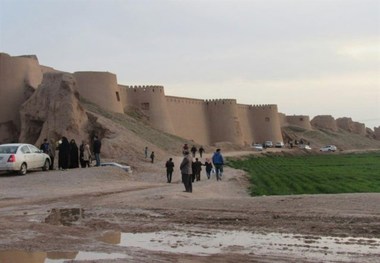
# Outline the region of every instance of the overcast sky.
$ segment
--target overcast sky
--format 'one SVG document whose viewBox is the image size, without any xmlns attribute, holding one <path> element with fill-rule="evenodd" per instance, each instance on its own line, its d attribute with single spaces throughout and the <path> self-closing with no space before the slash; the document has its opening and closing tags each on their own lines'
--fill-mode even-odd
<svg viewBox="0 0 380 263">
<path fill-rule="evenodd" d="M 228 1 L 206 0 L 189 0 L 179 1 L 157 0 L 0 0 L 0 51 L 13 55 L 36 54 L 41 64 L 69 72 L 82 71 L 108 71 L 116 74 L 120 85 L 164 85 L 166 95 L 206 99 L 235 98 L 240 104 L 277 104 L 279 111 L 289 115 L 331 115 L 335 118 L 351 117 L 371 128 L 380 126 L 380 0 L 232 0 Z"/>
</svg>

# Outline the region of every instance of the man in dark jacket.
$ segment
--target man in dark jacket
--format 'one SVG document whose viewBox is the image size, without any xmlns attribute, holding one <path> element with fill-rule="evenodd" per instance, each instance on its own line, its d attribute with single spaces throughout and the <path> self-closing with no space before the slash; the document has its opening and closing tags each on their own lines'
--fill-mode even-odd
<svg viewBox="0 0 380 263">
<path fill-rule="evenodd" d="M 98 138 L 98 136 L 94 136 L 93 149 L 96 161 L 96 166 L 100 166 L 100 154 L 101 146 L 101 142 Z"/>
<path fill-rule="evenodd" d="M 193 162 L 193 170 L 194 178 L 196 181 L 200 181 L 202 166 L 202 164 L 198 159 L 197 157 L 195 160 L 195 162 Z"/>
<path fill-rule="evenodd" d="M 167 183 L 171 183 L 173 170 L 174 170 L 174 164 L 172 160 L 172 158 L 169 158 L 168 162 L 167 160 L 165 167 L 166 165 L 167 177 Z"/>
</svg>

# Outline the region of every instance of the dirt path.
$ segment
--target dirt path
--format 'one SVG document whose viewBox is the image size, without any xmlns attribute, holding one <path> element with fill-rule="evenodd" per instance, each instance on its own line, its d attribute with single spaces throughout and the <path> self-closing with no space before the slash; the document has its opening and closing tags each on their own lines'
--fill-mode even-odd
<svg viewBox="0 0 380 263">
<path fill-rule="evenodd" d="M 171 184 L 166 183 L 163 162 L 152 164 L 145 162 L 135 173 L 127 174 L 118 168 L 106 167 L 45 172 L 32 172 L 25 176 L 0 176 L 0 263 L 11 262 L 63 262 L 67 260 L 94 262 L 285 262 L 376 262 L 380 254 L 380 194 L 357 194 L 251 197 L 247 193 L 248 182 L 242 171 L 226 168 L 222 182 L 217 182 L 214 178 L 207 180 L 204 174 L 200 182 L 195 182 L 192 194 L 183 192 L 184 188 L 180 180 L 178 169 L 181 158 L 176 157 L 174 178 Z"/>
</svg>

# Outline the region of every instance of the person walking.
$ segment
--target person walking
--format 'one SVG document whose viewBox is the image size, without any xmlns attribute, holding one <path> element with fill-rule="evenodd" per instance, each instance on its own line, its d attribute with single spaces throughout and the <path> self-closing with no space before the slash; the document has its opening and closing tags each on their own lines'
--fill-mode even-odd
<svg viewBox="0 0 380 263">
<path fill-rule="evenodd" d="M 180 165 L 180 168 L 182 177 L 182 181 L 185 187 L 185 192 L 189 192 L 192 193 L 192 183 L 191 179 L 192 169 L 192 159 L 190 156 L 189 151 L 184 151 L 184 157 Z"/>
<path fill-rule="evenodd" d="M 202 159 L 202 156 L 205 151 L 206 150 L 202 147 L 204 146 L 201 146 L 198 151 L 199 151 L 200 156 Z"/>
<path fill-rule="evenodd" d="M 93 148 L 94 153 L 96 161 L 96 166 L 100 166 L 100 156 L 101 146 L 101 142 L 98 137 L 98 136 L 95 135 L 94 137 Z"/>
<path fill-rule="evenodd" d="M 155 155 L 153 150 L 150 156 L 151 162 L 151 163 L 155 163 L 154 162 Z"/>
<path fill-rule="evenodd" d="M 224 163 L 224 159 L 221 153 L 221 149 L 218 148 L 214 153 L 212 157 L 212 162 L 215 168 L 216 176 L 217 181 L 223 180 L 222 179 L 223 167 Z"/>
<path fill-rule="evenodd" d="M 209 180 L 211 177 L 211 172 L 213 167 L 212 163 L 209 158 L 207 158 L 204 165 L 205 165 L 206 175 Z"/>
<path fill-rule="evenodd" d="M 202 163 L 197 159 L 199 158 L 196 158 L 194 163 L 193 164 L 193 171 L 196 181 L 200 181 L 202 167 Z"/>
<path fill-rule="evenodd" d="M 194 157 L 195 157 L 197 150 L 197 149 L 194 144 L 191 149 L 192 155 Z"/>
<path fill-rule="evenodd" d="M 148 157 L 148 147 L 146 146 L 144 150 L 145 158 L 146 160 Z"/>
<path fill-rule="evenodd" d="M 172 160 L 172 158 L 169 158 L 168 162 L 167 160 L 165 167 L 166 165 L 167 179 L 167 183 L 171 183 L 172 179 L 172 175 L 174 168 L 174 164 Z"/>
<path fill-rule="evenodd" d="M 185 154 L 185 152 L 189 150 L 188 144 L 184 144 L 182 151 L 183 154 Z"/>
</svg>

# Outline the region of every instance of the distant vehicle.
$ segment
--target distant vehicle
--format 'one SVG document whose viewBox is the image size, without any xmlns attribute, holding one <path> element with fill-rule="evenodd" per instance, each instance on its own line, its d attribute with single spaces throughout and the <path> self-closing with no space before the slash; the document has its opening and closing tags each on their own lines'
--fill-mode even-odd
<svg viewBox="0 0 380 263">
<path fill-rule="evenodd" d="M 263 147 L 262 144 L 254 144 L 250 147 L 253 149 L 257 151 L 263 151 Z"/>
<path fill-rule="evenodd" d="M 265 141 L 264 144 L 265 147 L 268 148 L 272 148 L 273 146 L 273 145 L 272 141 Z"/>
<path fill-rule="evenodd" d="M 0 145 L 0 171 L 17 171 L 19 175 L 25 175 L 28 170 L 37 169 L 41 168 L 45 171 L 49 170 L 51 160 L 49 156 L 33 145 L 28 144 L 16 143 L 10 144 L 4 144 Z"/>
<path fill-rule="evenodd" d="M 320 149 L 321 152 L 335 152 L 337 149 L 338 148 L 334 145 L 327 145 L 325 146 L 324 146 L 321 148 Z"/>
<path fill-rule="evenodd" d="M 312 149 L 309 145 L 305 144 L 299 146 L 300 149 L 311 150 Z"/>
<path fill-rule="evenodd" d="M 284 147 L 284 143 L 282 142 L 278 142 L 275 144 L 275 148 L 283 148 Z"/>
<path fill-rule="evenodd" d="M 101 163 L 101 166 L 111 166 L 120 168 L 126 171 L 126 172 L 130 172 L 132 171 L 130 166 L 124 165 L 114 162 L 108 162 L 104 163 Z"/>
</svg>

